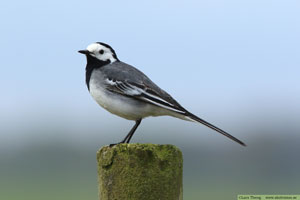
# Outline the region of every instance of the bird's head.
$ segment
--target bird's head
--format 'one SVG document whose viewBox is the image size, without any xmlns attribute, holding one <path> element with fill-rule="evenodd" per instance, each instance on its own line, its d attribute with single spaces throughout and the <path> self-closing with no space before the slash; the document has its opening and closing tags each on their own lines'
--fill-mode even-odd
<svg viewBox="0 0 300 200">
<path fill-rule="evenodd" d="M 78 52 L 86 55 L 87 57 L 88 63 L 89 61 L 90 60 L 95 60 L 106 63 L 112 63 L 116 61 L 118 61 L 117 55 L 116 54 L 112 47 L 104 43 L 98 42 L 87 45 L 89 46 L 85 49 L 87 50 L 82 50 L 78 51 Z"/>
</svg>

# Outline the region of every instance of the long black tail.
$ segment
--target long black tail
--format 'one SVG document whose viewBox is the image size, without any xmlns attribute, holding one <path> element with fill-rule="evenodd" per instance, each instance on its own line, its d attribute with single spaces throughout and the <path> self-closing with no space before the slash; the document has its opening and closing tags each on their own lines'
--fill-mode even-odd
<svg viewBox="0 0 300 200">
<path fill-rule="evenodd" d="M 213 125 L 200 118 L 195 115 L 194 115 L 191 113 L 186 113 L 187 117 L 191 119 L 191 121 L 195 121 L 200 123 L 218 132 L 227 137 L 243 146 L 246 146 L 246 144 L 241 141 L 228 133 Z"/>
</svg>

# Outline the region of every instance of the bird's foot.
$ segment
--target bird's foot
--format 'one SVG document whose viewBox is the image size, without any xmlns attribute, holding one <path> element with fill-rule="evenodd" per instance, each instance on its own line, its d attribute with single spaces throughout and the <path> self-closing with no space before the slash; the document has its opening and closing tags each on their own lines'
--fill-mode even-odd
<svg viewBox="0 0 300 200">
<path fill-rule="evenodd" d="M 118 144 L 121 144 L 125 142 L 120 142 L 118 143 L 114 143 L 109 145 L 109 147 L 112 147 Z"/>
<path fill-rule="evenodd" d="M 112 147 L 120 143 L 113 143 L 115 144 L 110 144 L 109 147 Z"/>
</svg>

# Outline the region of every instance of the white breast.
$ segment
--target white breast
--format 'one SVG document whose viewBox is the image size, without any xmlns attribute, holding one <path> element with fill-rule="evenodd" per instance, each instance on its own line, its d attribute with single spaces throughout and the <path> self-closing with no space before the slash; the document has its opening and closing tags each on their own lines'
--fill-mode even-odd
<svg viewBox="0 0 300 200">
<path fill-rule="evenodd" d="M 94 81 L 91 79 L 89 84 L 90 88 L 90 93 L 91 95 L 97 103 L 103 107 L 103 108 L 108 109 L 112 106 L 113 106 L 113 99 L 110 98 L 112 97 L 107 96 L 105 89 L 98 84 Z"/>
</svg>

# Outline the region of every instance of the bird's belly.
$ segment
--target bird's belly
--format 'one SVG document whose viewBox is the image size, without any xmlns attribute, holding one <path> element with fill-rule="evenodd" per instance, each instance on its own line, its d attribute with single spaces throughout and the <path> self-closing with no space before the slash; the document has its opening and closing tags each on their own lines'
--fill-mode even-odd
<svg viewBox="0 0 300 200">
<path fill-rule="evenodd" d="M 132 98 L 127 97 L 119 94 L 109 92 L 103 88 L 101 88 L 98 86 L 91 84 L 90 85 L 90 93 L 97 103 L 105 109 L 113 114 L 114 114 L 129 120 L 136 120 L 144 118 L 150 116 L 157 116 L 161 114 L 156 113 L 156 112 L 152 105 L 143 103 Z"/>
</svg>

